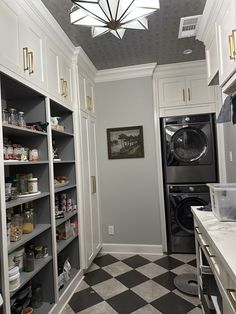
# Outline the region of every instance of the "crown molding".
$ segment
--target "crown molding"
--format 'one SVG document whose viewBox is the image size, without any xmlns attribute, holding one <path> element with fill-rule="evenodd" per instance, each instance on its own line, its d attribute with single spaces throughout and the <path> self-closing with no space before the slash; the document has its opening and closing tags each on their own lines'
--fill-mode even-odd
<svg viewBox="0 0 236 314">
<path fill-rule="evenodd" d="M 187 75 L 197 74 L 201 74 L 206 72 L 206 60 L 200 60 L 196 61 L 184 62 L 157 66 L 154 73 L 154 76 L 159 77 L 165 77 Z"/>
<path fill-rule="evenodd" d="M 94 82 L 98 71 L 92 62 L 82 48 L 83 47 L 75 47 L 74 54 L 77 61 L 78 68 L 80 72 L 85 74 Z"/>
<path fill-rule="evenodd" d="M 155 63 L 146 63 L 148 64 L 143 64 L 131 66 L 115 68 L 104 70 L 99 70 L 97 73 L 95 81 L 97 83 L 103 82 L 112 81 L 122 80 L 135 78 L 152 76 L 157 64 Z"/>
</svg>

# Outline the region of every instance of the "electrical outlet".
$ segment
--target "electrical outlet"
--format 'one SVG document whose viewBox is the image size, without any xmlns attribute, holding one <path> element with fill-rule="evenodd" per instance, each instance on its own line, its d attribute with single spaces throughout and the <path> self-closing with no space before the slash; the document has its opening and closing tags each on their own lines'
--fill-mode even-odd
<svg viewBox="0 0 236 314">
<path fill-rule="evenodd" d="M 229 151 L 229 158 L 230 162 L 233 162 L 233 155 L 232 151 Z"/>
<path fill-rule="evenodd" d="M 114 225 L 109 225 L 108 228 L 108 234 L 110 235 L 114 235 Z"/>
</svg>

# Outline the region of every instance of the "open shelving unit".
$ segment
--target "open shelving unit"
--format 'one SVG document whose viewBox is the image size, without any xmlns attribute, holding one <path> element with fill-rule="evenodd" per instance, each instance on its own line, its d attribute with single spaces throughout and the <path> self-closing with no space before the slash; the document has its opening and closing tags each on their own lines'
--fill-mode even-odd
<svg viewBox="0 0 236 314">
<path fill-rule="evenodd" d="M 69 182 L 66 186 L 58 187 L 54 186 L 54 203 L 56 196 L 60 199 L 61 195 L 67 195 L 67 199 L 71 199 L 73 204 L 76 204 L 76 210 L 65 212 L 63 218 L 55 219 L 55 228 L 61 228 L 64 224 L 71 220 L 79 222 L 78 207 L 76 172 L 75 140 L 74 135 L 74 121 L 73 112 L 69 109 L 51 100 L 50 103 L 50 117 L 61 117 L 62 124 L 64 125 L 64 131 L 60 131 L 53 129 L 50 125 L 51 133 L 51 141 L 55 142 L 60 160 L 53 160 L 52 167 L 53 176 L 58 177 L 62 176 L 66 177 Z M 65 282 L 63 288 L 58 291 L 58 296 L 60 300 L 69 286 L 71 281 L 80 270 L 79 238 L 78 233 L 74 235 L 70 235 L 67 239 L 56 241 L 57 255 L 57 268 L 68 259 L 71 265 L 71 279 L 67 282 Z M 59 276 L 59 271 L 56 275 Z"/>
<path fill-rule="evenodd" d="M 53 310 L 66 294 L 74 278 L 80 271 L 79 234 L 73 234 L 66 240 L 57 240 L 56 229 L 71 220 L 79 222 L 76 171 L 75 141 L 73 119 L 73 111 L 9 77 L 0 73 L 0 100 L 1 110 L 8 108 L 14 108 L 18 111 L 24 111 L 26 123 L 39 122 L 48 123 L 47 130 L 43 132 L 3 123 L 0 117 L 0 138 L 2 142 L 6 138 L 14 144 L 19 144 L 30 149 L 37 149 L 39 153 L 39 161 L 14 161 L 4 160 L 3 153 L 3 147 L 0 148 L 0 171 L 4 174 L 0 178 L 0 194 L 1 218 L 0 231 L 3 236 L 0 242 L 0 250 L 2 250 L 0 291 L 4 300 L 4 306 L 0 309 L 0 313 L 11 314 L 11 305 L 19 292 L 31 285 L 33 287 L 40 283 L 43 291 L 43 303 L 41 307 L 33 310 L 37 314 L 46 314 Z M 33 272 L 20 272 L 20 287 L 9 293 L 8 270 L 8 255 L 29 245 L 41 245 L 48 248 L 48 257 L 35 259 L 35 266 Z M 7 212 L 17 210 L 21 212 L 26 203 L 32 204 L 34 211 L 35 228 L 31 233 L 22 235 L 21 240 L 14 242 L 8 242 L 7 235 Z M 41 193 L 37 195 L 18 198 L 5 202 L 5 178 L 15 179 L 16 174 L 31 173 L 38 178 L 38 189 Z M 65 212 L 64 217 L 59 219 L 55 219 L 55 196 L 66 193 L 75 206 L 73 211 Z M 58 263 L 62 264 L 68 259 L 71 264 L 71 275 L 70 280 L 66 282 L 61 290 L 58 289 Z M 51 120 L 53 116 L 61 117 L 66 130 L 62 131 L 52 129 Z M 54 186 L 54 177 L 63 176 L 68 178 L 69 183 L 64 186 Z M 52 140 L 55 140 L 61 160 L 53 160 Z"/>
</svg>

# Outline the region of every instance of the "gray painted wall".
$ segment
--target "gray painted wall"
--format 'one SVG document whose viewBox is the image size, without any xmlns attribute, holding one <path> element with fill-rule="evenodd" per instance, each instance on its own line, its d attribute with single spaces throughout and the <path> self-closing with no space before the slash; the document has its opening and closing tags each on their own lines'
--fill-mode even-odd
<svg viewBox="0 0 236 314">
<path fill-rule="evenodd" d="M 226 162 L 226 166 L 227 182 L 234 183 L 236 182 L 236 125 L 233 125 L 232 122 L 228 123 L 224 124 L 224 128 L 225 146 Z M 233 158 L 231 162 L 230 160 L 230 152 L 232 152 L 232 156 Z"/>
<path fill-rule="evenodd" d="M 96 97 L 98 161 L 100 183 L 102 236 L 103 243 L 138 244 L 161 244 L 160 215 L 158 207 L 157 175 L 156 166 L 153 110 L 152 77 L 145 77 L 97 84 L 95 89 Z M 116 160 L 108 160 L 106 130 L 107 128 L 131 126 L 143 125 L 145 158 Z M 108 235 L 108 225 L 114 225 L 115 229 L 115 236 Z"/>
</svg>

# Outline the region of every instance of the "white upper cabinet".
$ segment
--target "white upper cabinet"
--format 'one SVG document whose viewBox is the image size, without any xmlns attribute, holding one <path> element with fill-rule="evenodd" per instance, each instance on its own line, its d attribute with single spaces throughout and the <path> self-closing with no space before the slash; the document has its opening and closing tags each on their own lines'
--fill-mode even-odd
<svg viewBox="0 0 236 314">
<path fill-rule="evenodd" d="M 61 84 L 60 86 L 60 68 L 59 64 L 60 60 L 60 55 L 58 47 L 54 44 L 51 40 L 47 39 L 46 48 L 46 57 L 47 75 L 48 89 L 49 93 L 53 95 L 57 98 L 61 98 L 62 88 Z"/>
<path fill-rule="evenodd" d="M 215 97 L 214 88 L 212 87 L 208 87 L 207 82 L 207 80 L 205 74 L 200 74 L 198 75 L 187 76 L 186 79 L 186 92 L 187 94 L 186 101 L 188 105 L 194 105 L 211 103 L 215 101 Z"/>
<path fill-rule="evenodd" d="M 172 78 L 164 78 L 159 80 L 159 95 L 160 107 L 170 107 L 181 106 L 186 104 L 186 97 L 185 82 L 185 78 L 183 77 L 176 77 Z"/>
<path fill-rule="evenodd" d="M 72 106 L 74 99 L 72 79 L 72 62 L 67 61 L 66 57 L 61 53 L 59 48 L 49 39 L 47 39 L 46 52 L 47 70 L 48 92 L 52 95 L 69 106 Z"/>
<path fill-rule="evenodd" d="M 86 112 L 95 117 L 94 93 L 94 83 L 84 75 L 80 73 L 78 74 L 79 88 L 79 103 L 80 109 L 81 109 Z"/>
<path fill-rule="evenodd" d="M 23 63 L 23 52 L 20 48 L 21 46 L 20 41 L 19 32 L 21 21 L 21 13 L 20 8 L 16 2 L 7 1 L 1 0 L 0 3 L 0 64 L 18 74 L 22 75 L 24 74 Z"/>
<path fill-rule="evenodd" d="M 219 57 L 218 56 L 218 49 L 216 31 L 216 25 L 215 27 L 215 31 L 211 40 L 206 46 L 205 52 L 206 52 L 207 73 L 207 77 L 208 85 L 212 83 L 217 74 L 219 70 L 218 61 Z"/>
<path fill-rule="evenodd" d="M 223 85 L 231 75 L 235 72 L 236 66 L 236 0 L 226 0 L 222 6 L 219 16 L 217 24 L 217 28 L 219 47 L 219 66 L 220 70 L 219 73 L 219 77 L 220 85 Z"/>
<path fill-rule="evenodd" d="M 41 88 L 46 88 L 45 71 L 45 47 L 46 37 L 44 33 L 39 26 L 24 14 L 24 18 L 21 31 L 21 49 L 23 58 L 24 68 L 25 73 L 27 78 L 38 86 L 43 87 Z"/>
<path fill-rule="evenodd" d="M 68 61 L 67 61 L 66 57 L 62 55 L 61 58 L 59 65 L 60 63 L 60 79 L 62 86 L 62 96 L 64 97 L 64 101 L 67 105 L 71 106 L 73 103 L 74 97 L 73 92 L 72 73 L 72 63 Z"/>
<path fill-rule="evenodd" d="M 159 80 L 159 107 L 179 107 L 188 105 L 192 105 L 205 104 L 214 102 L 214 90 L 212 87 L 208 87 L 207 84 L 206 76 L 201 74 L 197 74 L 195 75 L 187 76 L 183 77 L 165 78 Z"/>
<path fill-rule="evenodd" d="M 5 67 L 28 80 L 32 83 L 42 88 L 46 88 L 45 75 L 45 35 L 38 25 L 29 17 L 26 11 L 18 5 L 16 1 L 9 1 L 1 0 L 0 5 L 0 63 Z"/>
</svg>

